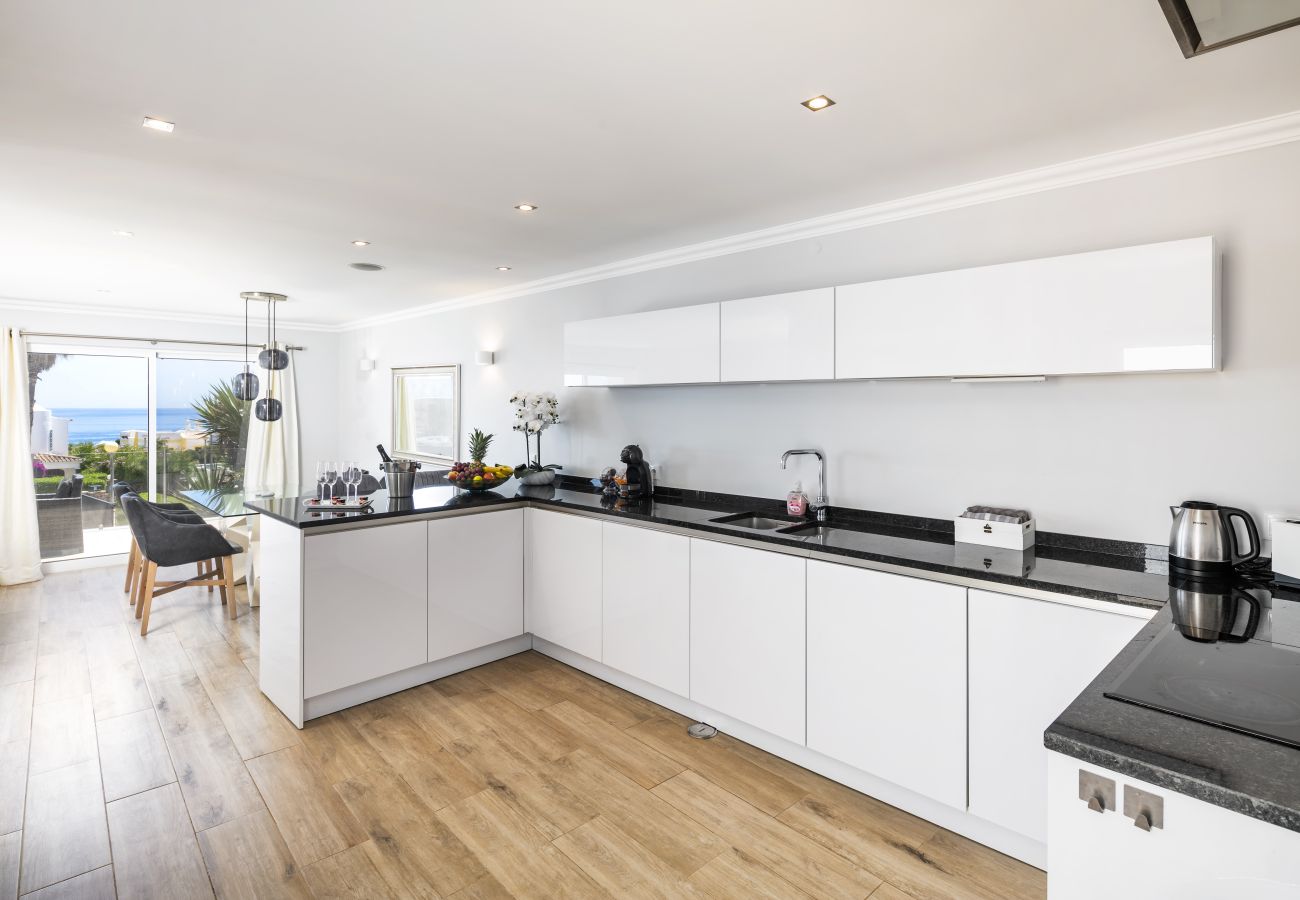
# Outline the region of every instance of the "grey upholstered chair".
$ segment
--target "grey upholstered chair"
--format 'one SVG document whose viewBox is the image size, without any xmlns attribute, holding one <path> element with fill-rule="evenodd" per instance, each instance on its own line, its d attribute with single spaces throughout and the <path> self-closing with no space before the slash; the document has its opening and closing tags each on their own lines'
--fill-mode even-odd
<svg viewBox="0 0 1300 900">
<path fill-rule="evenodd" d="M 175 511 L 157 509 L 136 494 L 122 494 L 121 503 L 145 566 L 135 593 L 136 617 L 141 620 L 141 636 L 147 633 L 153 598 L 187 586 L 218 587 L 229 618 L 236 618 L 233 570 L 233 557 L 243 549 L 232 544 L 213 527 L 201 521 L 192 522 Z M 161 582 L 157 580 L 157 569 L 199 563 L 200 575 L 196 578 Z M 202 566 L 208 564 L 206 573 Z"/>
<path fill-rule="evenodd" d="M 130 601 L 133 606 L 136 601 L 136 586 L 146 564 L 140 553 L 138 543 L 132 533 L 124 588 L 124 592 L 130 594 Z M 190 523 L 203 523 L 203 518 L 182 503 L 154 503 L 140 499 L 153 508 Z M 110 486 L 110 492 L 114 502 L 120 505 L 123 496 L 127 494 L 138 496 L 130 484 L 119 481 Z M 197 563 L 197 572 L 201 578 L 208 570 L 208 561 Z M 207 591 L 212 592 L 211 584 Z"/>
</svg>

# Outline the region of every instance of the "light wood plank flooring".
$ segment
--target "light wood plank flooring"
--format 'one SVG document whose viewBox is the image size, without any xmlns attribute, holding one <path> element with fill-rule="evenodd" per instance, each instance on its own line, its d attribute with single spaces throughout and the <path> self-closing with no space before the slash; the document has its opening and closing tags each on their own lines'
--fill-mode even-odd
<svg viewBox="0 0 1300 900">
<path fill-rule="evenodd" d="M 123 570 L 111 568 L 53 575 L 41 583 L 0 589 L 0 898 L 37 897 L 619 898 L 1029 898 L 1045 896 L 1044 873 L 727 737 L 701 742 L 686 737 L 684 718 L 535 653 L 527 653 L 293 728 L 257 691 L 257 617 L 238 592 L 239 618 L 227 620 L 215 594 L 185 588 L 156 602 L 150 634 L 140 639 L 122 588 Z"/>
</svg>

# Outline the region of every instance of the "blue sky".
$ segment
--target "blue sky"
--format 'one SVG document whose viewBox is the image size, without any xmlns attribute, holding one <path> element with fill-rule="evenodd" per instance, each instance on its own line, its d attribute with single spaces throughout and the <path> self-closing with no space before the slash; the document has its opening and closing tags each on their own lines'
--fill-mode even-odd
<svg viewBox="0 0 1300 900">
<path fill-rule="evenodd" d="M 147 361 L 142 358 L 83 355 L 59 357 L 53 368 L 42 374 L 37 386 L 36 401 L 49 409 L 80 408 L 147 408 Z M 203 395 L 214 382 L 228 380 L 243 368 L 242 361 L 162 359 L 158 362 L 159 407 L 186 407 Z"/>
</svg>

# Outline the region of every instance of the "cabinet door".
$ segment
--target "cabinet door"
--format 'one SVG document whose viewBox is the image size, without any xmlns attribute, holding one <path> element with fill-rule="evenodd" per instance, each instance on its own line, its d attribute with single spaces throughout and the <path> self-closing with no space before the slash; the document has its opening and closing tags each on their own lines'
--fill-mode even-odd
<svg viewBox="0 0 1300 900">
<path fill-rule="evenodd" d="M 805 559 L 710 541 L 691 539 L 690 699 L 800 745 L 805 743 Z"/>
<path fill-rule="evenodd" d="M 1217 368 L 1217 258 L 1213 239 L 1207 237 L 848 285 L 836 289 L 836 378 L 866 378 L 1036 375 L 1209 370 Z"/>
<path fill-rule="evenodd" d="M 565 384 L 570 386 L 640 385 L 719 382 L 719 303 L 701 305 L 565 323 L 564 335 Z"/>
<path fill-rule="evenodd" d="M 428 661 L 439 660 L 523 634 L 524 509 L 516 509 L 428 521 Z"/>
<path fill-rule="evenodd" d="M 600 521 L 571 515 L 528 509 L 526 519 L 527 564 L 525 617 L 527 630 L 536 636 L 598 661 L 602 659 L 602 530 Z"/>
<path fill-rule="evenodd" d="M 808 562 L 808 747 L 886 780 L 958 808 L 966 806 L 966 589 L 955 586 L 817 561 Z"/>
<path fill-rule="evenodd" d="M 415 521 L 305 537 L 304 594 L 304 695 L 310 698 L 427 662 L 427 523 Z"/>
<path fill-rule="evenodd" d="M 682 696 L 689 696 L 690 598 L 690 538 L 621 524 L 603 523 L 603 663 Z"/>
<path fill-rule="evenodd" d="M 1047 840 L 1047 751 L 1043 744 L 1043 732 L 1143 626 L 1147 619 L 972 589 L 969 593 L 970 751 L 970 813 L 1040 841 Z"/>
<path fill-rule="evenodd" d="M 728 382 L 834 379 L 834 288 L 819 289 L 723 302 L 721 306 L 721 381 Z"/>
</svg>

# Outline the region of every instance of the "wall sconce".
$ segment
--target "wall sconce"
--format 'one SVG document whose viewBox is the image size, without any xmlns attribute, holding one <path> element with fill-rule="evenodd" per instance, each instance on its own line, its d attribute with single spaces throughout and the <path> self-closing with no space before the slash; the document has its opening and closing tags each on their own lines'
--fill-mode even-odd
<svg viewBox="0 0 1300 900">
<path fill-rule="evenodd" d="M 359 370 L 363 372 L 368 372 L 373 371 L 376 367 L 376 362 L 373 358 L 364 357 L 359 360 Z"/>
<path fill-rule="evenodd" d="M 478 366 L 489 366 L 494 365 L 495 359 L 495 355 L 493 351 L 485 350 L 480 350 L 476 352 L 475 360 Z"/>
</svg>

